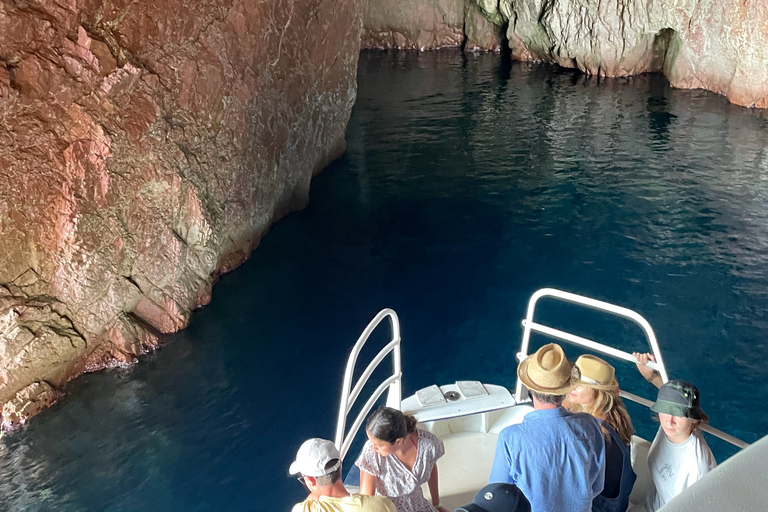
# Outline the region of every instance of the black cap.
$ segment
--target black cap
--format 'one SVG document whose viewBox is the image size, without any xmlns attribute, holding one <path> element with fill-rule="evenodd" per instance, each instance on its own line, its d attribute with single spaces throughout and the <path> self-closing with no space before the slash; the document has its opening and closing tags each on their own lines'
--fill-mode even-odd
<svg viewBox="0 0 768 512">
<path fill-rule="evenodd" d="M 522 492 L 516 485 L 505 483 L 493 483 L 486 486 L 477 493 L 474 498 L 473 503 L 460 508 L 455 509 L 456 512 L 462 511 L 467 512 L 531 512 L 531 507 L 529 502 Z"/>
</svg>

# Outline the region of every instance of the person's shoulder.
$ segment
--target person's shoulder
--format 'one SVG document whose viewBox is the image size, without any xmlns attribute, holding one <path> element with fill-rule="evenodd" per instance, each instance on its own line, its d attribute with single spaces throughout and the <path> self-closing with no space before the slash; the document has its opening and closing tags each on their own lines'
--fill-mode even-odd
<svg viewBox="0 0 768 512">
<path fill-rule="evenodd" d="M 431 432 L 421 429 L 417 429 L 419 440 L 423 440 L 433 444 L 442 443 L 441 439 Z"/>
<path fill-rule="evenodd" d="M 696 452 L 697 458 L 705 466 L 709 469 L 713 469 L 716 465 L 715 457 L 702 433 L 699 431 L 695 431 L 692 435 Z"/>
<path fill-rule="evenodd" d="M 566 410 L 565 414 L 562 415 L 570 420 L 586 422 L 591 424 L 593 423 L 598 425 L 600 424 L 600 420 L 588 413 L 584 412 L 574 412 Z"/>
<path fill-rule="evenodd" d="M 576 413 L 571 413 L 573 420 L 578 422 L 586 427 L 600 432 L 600 435 L 602 435 L 602 422 L 598 419 L 590 414 L 582 412 Z"/>
<path fill-rule="evenodd" d="M 524 417 L 522 422 L 509 425 L 503 428 L 499 433 L 501 435 L 506 433 L 508 435 L 517 432 L 525 430 L 529 427 L 526 423 L 526 418 L 536 411 L 532 411 Z"/>
<path fill-rule="evenodd" d="M 423 456 L 430 457 L 439 458 L 443 456 L 445 452 L 445 446 L 443 441 L 436 435 L 428 431 L 417 429 L 419 450 Z"/>
<path fill-rule="evenodd" d="M 308 510 L 308 500 L 305 500 L 305 501 L 295 504 L 291 510 L 291 512 L 307 512 Z"/>
<path fill-rule="evenodd" d="M 362 459 L 365 457 L 374 457 L 374 458 L 378 455 L 373 449 L 373 445 L 370 440 L 366 440 L 358 458 L 358 460 Z"/>
<path fill-rule="evenodd" d="M 499 441 L 508 445 L 518 443 L 530 438 L 532 434 L 535 434 L 536 430 L 530 428 L 523 423 L 516 423 L 503 428 L 499 433 Z"/>
<path fill-rule="evenodd" d="M 384 496 L 374 496 L 357 494 L 353 496 L 359 497 L 361 503 L 365 508 L 366 511 L 375 512 L 397 512 L 396 508 L 393 502 Z"/>
<path fill-rule="evenodd" d="M 355 463 L 360 469 L 370 474 L 377 475 L 383 459 L 378 453 L 373 450 L 373 446 L 369 439 L 367 440 L 364 445 Z"/>
</svg>

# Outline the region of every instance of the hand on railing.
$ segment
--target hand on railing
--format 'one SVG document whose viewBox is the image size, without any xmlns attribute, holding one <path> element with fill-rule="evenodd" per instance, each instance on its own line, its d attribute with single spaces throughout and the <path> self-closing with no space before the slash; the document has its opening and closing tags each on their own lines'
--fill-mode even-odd
<svg viewBox="0 0 768 512">
<path fill-rule="evenodd" d="M 636 363 L 638 370 L 647 381 L 659 388 L 663 385 L 663 382 L 660 374 L 648 366 L 649 361 L 655 362 L 654 354 L 633 352 L 633 356 L 637 359 L 637 363 Z"/>
</svg>

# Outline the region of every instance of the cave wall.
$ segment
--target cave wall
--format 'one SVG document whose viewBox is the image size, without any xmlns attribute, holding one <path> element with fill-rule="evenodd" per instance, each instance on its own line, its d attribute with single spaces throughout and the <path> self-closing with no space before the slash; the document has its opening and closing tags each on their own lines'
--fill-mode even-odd
<svg viewBox="0 0 768 512">
<path fill-rule="evenodd" d="M 361 47 L 423 50 L 449 46 L 496 51 L 507 43 L 514 59 L 550 62 L 606 77 L 663 71 L 675 87 L 710 89 L 742 105 L 768 108 L 768 2 L 757 0 L 273 0 L 201 0 L 154 2 L 146 0 L 1 0 L 0 5 L 0 333 L 0 402 L 5 426 L 16 424 L 56 399 L 58 385 L 81 373 L 128 362 L 157 345 L 160 334 L 177 331 L 188 323 L 192 309 L 207 303 L 216 278 L 245 261 L 273 221 L 306 203 L 311 176 L 344 151 L 344 133 L 354 100 L 357 57 Z"/>
<path fill-rule="evenodd" d="M 422 50 L 452 47 L 462 47 L 468 50 L 499 50 L 501 45 L 501 28 L 489 21 L 478 5 L 469 0 L 362 0 L 363 18 L 362 47 L 372 49 L 397 49 Z"/>
<path fill-rule="evenodd" d="M 652 72 L 664 73 L 673 87 L 706 89 L 723 95 L 738 105 L 768 108 L 768 1 L 762 0 L 363 0 L 364 10 L 363 48 L 430 49 L 451 46 L 474 50 L 497 50 L 506 43 L 514 60 L 554 63 L 593 75 L 613 77 Z"/>
<path fill-rule="evenodd" d="M 579 69 L 588 74 L 607 76 L 623 76 L 649 72 L 663 72 L 673 87 L 707 89 L 726 96 L 729 100 L 740 105 L 768 108 L 768 3 L 763 0 L 502 0 L 495 2 L 477 0 L 489 15 L 499 17 L 508 23 L 507 36 L 513 59 L 543 61 Z"/>
<path fill-rule="evenodd" d="M 358 0 L 186 0 L 113 0 L 17 1 L 0 1 L 0 313 L 0 399 L 5 427 L 17 424 L 55 400 L 58 385 L 83 372 L 128 362 L 157 344 L 159 334 L 173 332 L 187 325 L 192 310 L 208 302 L 215 279 L 245 261 L 273 221 L 306 204 L 311 176 L 344 151 L 344 134 L 356 93 L 356 66 L 360 48 L 361 8 Z"/>
</svg>

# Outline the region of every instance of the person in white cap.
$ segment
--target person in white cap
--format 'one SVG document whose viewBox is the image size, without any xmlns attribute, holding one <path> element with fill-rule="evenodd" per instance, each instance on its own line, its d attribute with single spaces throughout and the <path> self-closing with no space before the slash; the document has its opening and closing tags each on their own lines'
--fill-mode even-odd
<svg viewBox="0 0 768 512">
<path fill-rule="evenodd" d="M 397 512 L 393 503 L 386 498 L 379 496 L 366 496 L 358 494 L 350 494 L 345 488 L 341 479 L 341 464 L 340 455 L 334 444 L 330 441 L 318 438 L 313 438 L 304 442 L 299 449 L 295 460 L 291 465 L 288 472 L 292 475 L 300 475 L 299 480 L 310 491 L 307 499 L 293 507 L 292 512 Z"/>
<path fill-rule="evenodd" d="M 520 424 L 513 424 L 500 431 L 489 482 L 504 482 L 517 485 L 530 502 L 532 512 L 591 512 L 593 499 L 603 491 L 605 468 L 605 443 L 599 420 L 587 413 L 572 413 L 561 406 L 565 396 L 579 381 L 579 370 L 567 359 L 560 345 L 549 343 L 521 362 L 518 368 L 518 376 L 531 393 L 535 410 L 528 413 Z"/>
</svg>

